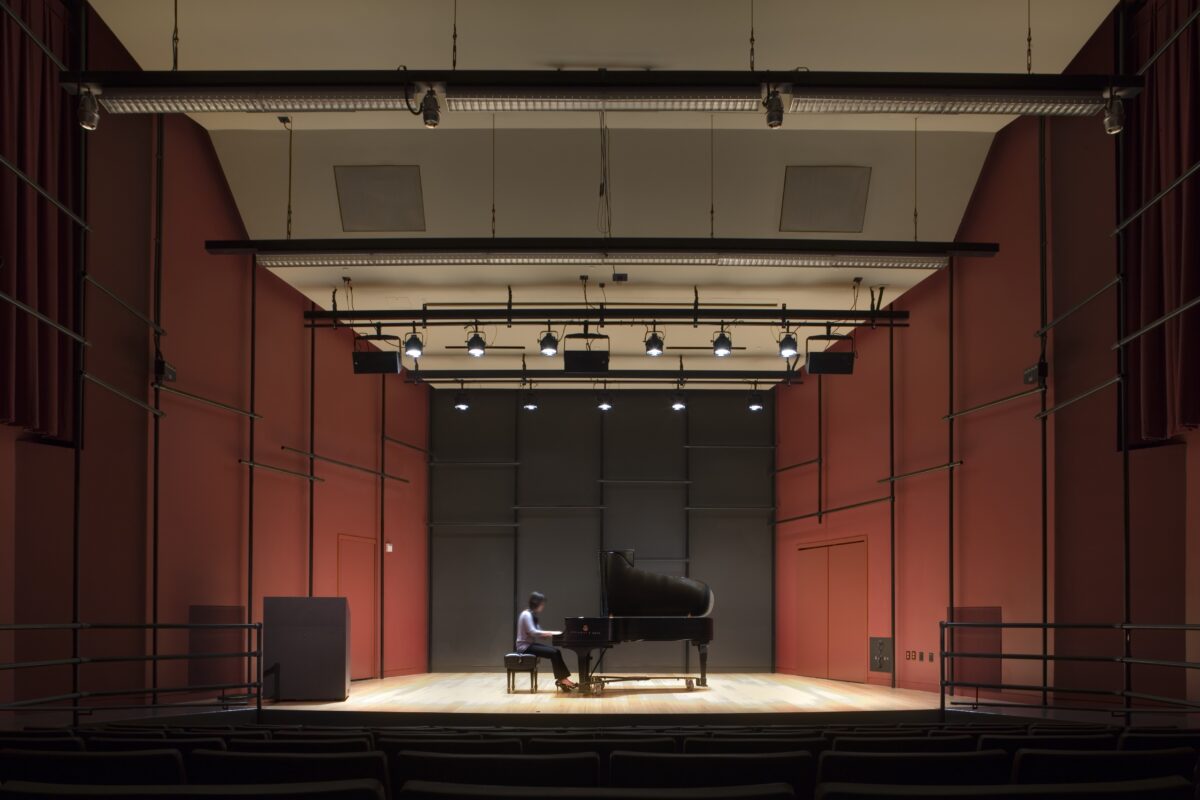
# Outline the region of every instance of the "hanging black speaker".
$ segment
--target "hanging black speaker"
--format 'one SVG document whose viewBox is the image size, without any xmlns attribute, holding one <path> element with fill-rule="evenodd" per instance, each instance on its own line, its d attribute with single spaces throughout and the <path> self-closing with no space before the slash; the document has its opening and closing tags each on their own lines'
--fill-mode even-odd
<svg viewBox="0 0 1200 800">
<path fill-rule="evenodd" d="M 353 351 L 353 373 L 358 374 L 392 374 L 401 372 L 401 357 L 398 351 L 386 350 L 388 351 Z"/>
<path fill-rule="evenodd" d="M 832 333 L 808 337 L 806 341 L 807 352 L 806 363 L 806 370 L 810 375 L 825 374 L 852 374 L 856 355 L 852 336 Z M 814 351 L 812 345 L 814 341 L 827 343 L 827 349 Z M 831 349 L 841 342 L 849 342 L 849 349 Z"/>
</svg>

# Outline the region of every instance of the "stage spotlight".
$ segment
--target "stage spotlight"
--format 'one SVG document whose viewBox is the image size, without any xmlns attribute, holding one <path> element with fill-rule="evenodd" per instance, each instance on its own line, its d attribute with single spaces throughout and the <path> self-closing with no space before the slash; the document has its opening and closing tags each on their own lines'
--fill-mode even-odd
<svg viewBox="0 0 1200 800">
<path fill-rule="evenodd" d="M 748 410 L 752 412 L 758 412 L 764 410 L 764 402 L 763 395 L 759 390 L 755 390 L 750 393 L 748 401 Z"/>
<path fill-rule="evenodd" d="M 786 359 L 795 357 L 798 353 L 798 344 L 796 336 L 790 332 L 786 332 L 779 341 L 779 356 Z"/>
<path fill-rule="evenodd" d="M 78 122 L 83 129 L 89 131 L 95 131 L 98 126 L 100 118 L 99 104 L 94 94 L 88 90 L 84 90 L 80 96 L 78 108 Z"/>
<path fill-rule="evenodd" d="M 404 346 L 404 350 L 405 354 L 415 359 L 419 359 L 423 353 L 423 342 L 420 336 L 415 331 L 407 337 Z"/>
<path fill-rule="evenodd" d="M 544 356 L 551 357 L 557 355 L 558 351 L 558 339 L 552 331 L 547 330 L 542 335 L 539 342 L 540 351 Z"/>
<path fill-rule="evenodd" d="M 454 408 L 459 411 L 467 411 L 470 407 L 466 391 L 460 390 L 456 395 L 454 403 Z"/>
<path fill-rule="evenodd" d="M 781 127 L 783 120 L 784 112 L 782 100 L 779 91 L 773 89 L 768 94 L 762 105 L 766 108 L 766 121 L 769 128 L 774 129 Z"/>
<path fill-rule="evenodd" d="M 523 409 L 527 411 L 535 411 L 539 408 L 538 403 L 535 393 L 531 390 L 525 394 L 522 404 Z"/>
<path fill-rule="evenodd" d="M 713 352 L 716 357 L 724 357 L 728 356 L 732 353 L 733 345 L 730 334 L 722 328 L 714 338 L 712 344 Z"/>
<path fill-rule="evenodd" d="M 686 399 L 682 390 L 680 390 L 675 392 L 672 398 L 671 407 L 672 411 L 682 411 L 687 408 Z"/>
<path fill-rule="evenodd" d="M 440 121 L 440 107 L 434 89 L 429 88 L 421 103 L 421 114 L 425 128 L 434 128 L 438 126 Z"/>
<path fill-rule="evenodd" d="M 476 357 L 483 357 L 486 352 L 486 343 L 484 338 L 479 331 L 474 331 L 467 340 L 466 344 L 469 355 Z"/>
<path fill-rule="evenodd" d="M 612 395 L 607 391 L 599 392 L 597 403 L 597 407 L 600 411 L 605 412 L 609 411 L 613 408 Z"/>
<path fill-rule="evenodd" d="M 663 336 L 657 331 L 651 331 L 647 336 L 645 340 L 645 351 L 648 356 L 657 357 L 663 354 L 665 345 Z"/>
<path fill-rule="evenodd" d="M 1121 133 L 1124 127 L 1124 110 L 1122 100 L 1118 97 L 1110 97 L 1104 108 L 1103 117 L 1103 123 L 1105 132 L 1110 135 L 1115 135 Z"/>
</svg>

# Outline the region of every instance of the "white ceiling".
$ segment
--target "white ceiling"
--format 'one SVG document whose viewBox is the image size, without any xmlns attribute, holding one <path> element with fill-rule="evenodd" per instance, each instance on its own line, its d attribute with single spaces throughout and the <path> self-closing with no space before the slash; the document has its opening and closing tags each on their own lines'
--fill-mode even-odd
<svg viewBox="0 0 1200 800">
<path fill-rule="evenodd" d="M 295 115 L 294 237 L 349 237 L 341 229 L 332 167 L 347 164 L 419 164 L 428 236 L 490 236 L 493 188 L 498 236 L 597 236 L 599 144 L 597 115 L 560 113 L 476 114 L 443 112 L 441 127 L 427 131 L 407 112 Z M 710 197 L 715 209 L 713 232 L 724 237 L 792 237 L 777 231 L 785 166 L 798 164 L 870 166 L 872 171 L 863 239 L 913 238 L 914 118 L 906 116 L 788 115 L 782 130 L 768 131 L 760 114 L 610 113 L 613 236 L 708 236 Z M 459 69 L 627 68 L 743 70 L 749 68 L 750 0 L 457 0 Z M 754 0 L 756 68 L 870 71 L 1023 72 L 1025 68 L 1026 0 Z M 449 68 L 453 0 L 180 0 L 180 69 L 340 69 Z M 510 284 L 518 302 L 581 300 L 577 275 L 589 272 L 594 296 L 608 270 L 551 267 L 286 269 L 276 272 L 323 307 L 345 276 L 352 279 L 358 309 L 415 307 L 426 302 L 502 301 Z M 718 269 L 657 266 L 630 268 L 630 283 L 608 286 L 608 301 L 690 302 L 694 285 L 705 301 L 786 303 L 792 308 L 848 308 L 854 276 L 868 285 L 887 285 L 888 301 L 927 275 L 915 270 Z M 918 119 L 916 179 L 920 239 L 953 240 L 994 133 L 1011 118 L 946 115 Z M 287 139 L 273 115 L 207 114 L 194 117 L 209 130 L 250 237 L 283 237 L 287 199 Z M 1114 5 L 1114 0 L 1033 0 L 1033 70 L 1060 73 Z M 172 3 L 147 0 L 92 0 L 93 5 L 144 69 L 169 69 Z M 773 332 L 762 328 L 734 329 L 735 343 L 752 347 L 720 361 L 702 353 L 688 357 L 690 366 L 777 370 Z M 611 328 L 614 368 L 646 368 L 641 329 Z M 462 343 L 462 331 L 432 330 L 424 366 L 435 370 L 462 365 L 468 356 L 443 347 Z M 531 368 L 550 361 L 536 354 L 533 328 L 489 330 L 489 343 L 525 345 Z M 713 331 L 671 328 L 667 344 L 708 345 Z M 472 364 L 495 369 L 519 363 L 519 355 L 490 354 Z"/>
</svg>

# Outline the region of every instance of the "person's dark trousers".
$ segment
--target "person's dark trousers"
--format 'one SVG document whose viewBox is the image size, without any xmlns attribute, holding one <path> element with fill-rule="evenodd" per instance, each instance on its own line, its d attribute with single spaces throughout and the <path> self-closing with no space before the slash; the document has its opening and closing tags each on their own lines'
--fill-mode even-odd
<svg viewBox="0 0 1200 800">
<path fill-rule="evenodd" d="M 551 661 L 556 680 L 560 681 L 570 677 L 571 673 L 565 663 L 561 652 L 556 648 L 549 645 L 538 643 L 528 645 L 526 652 Z"/>
</svg>

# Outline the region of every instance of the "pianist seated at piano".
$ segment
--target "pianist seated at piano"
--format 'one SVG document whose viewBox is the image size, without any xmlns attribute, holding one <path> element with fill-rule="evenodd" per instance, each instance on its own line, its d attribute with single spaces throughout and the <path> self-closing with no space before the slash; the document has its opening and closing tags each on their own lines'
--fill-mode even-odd
<svg viewBox="0 0 1200 800">
<path fill-rule="evenodd" d="M 534 591 L 530 596 L 527 609 L 518 616 L 517 627 L 516 651 L 530 654 L 549 660 L 552 664 L 557 686 L 568 691 L 576 688 L 577 684 L 570 679 L 571 673 L 566 665 L 560 650 L 545 641 L 562 632 L 542 630 L 539 626 L 539 616 L 545 608 L 546 598 L 542 592 Z"/>
</svg>

